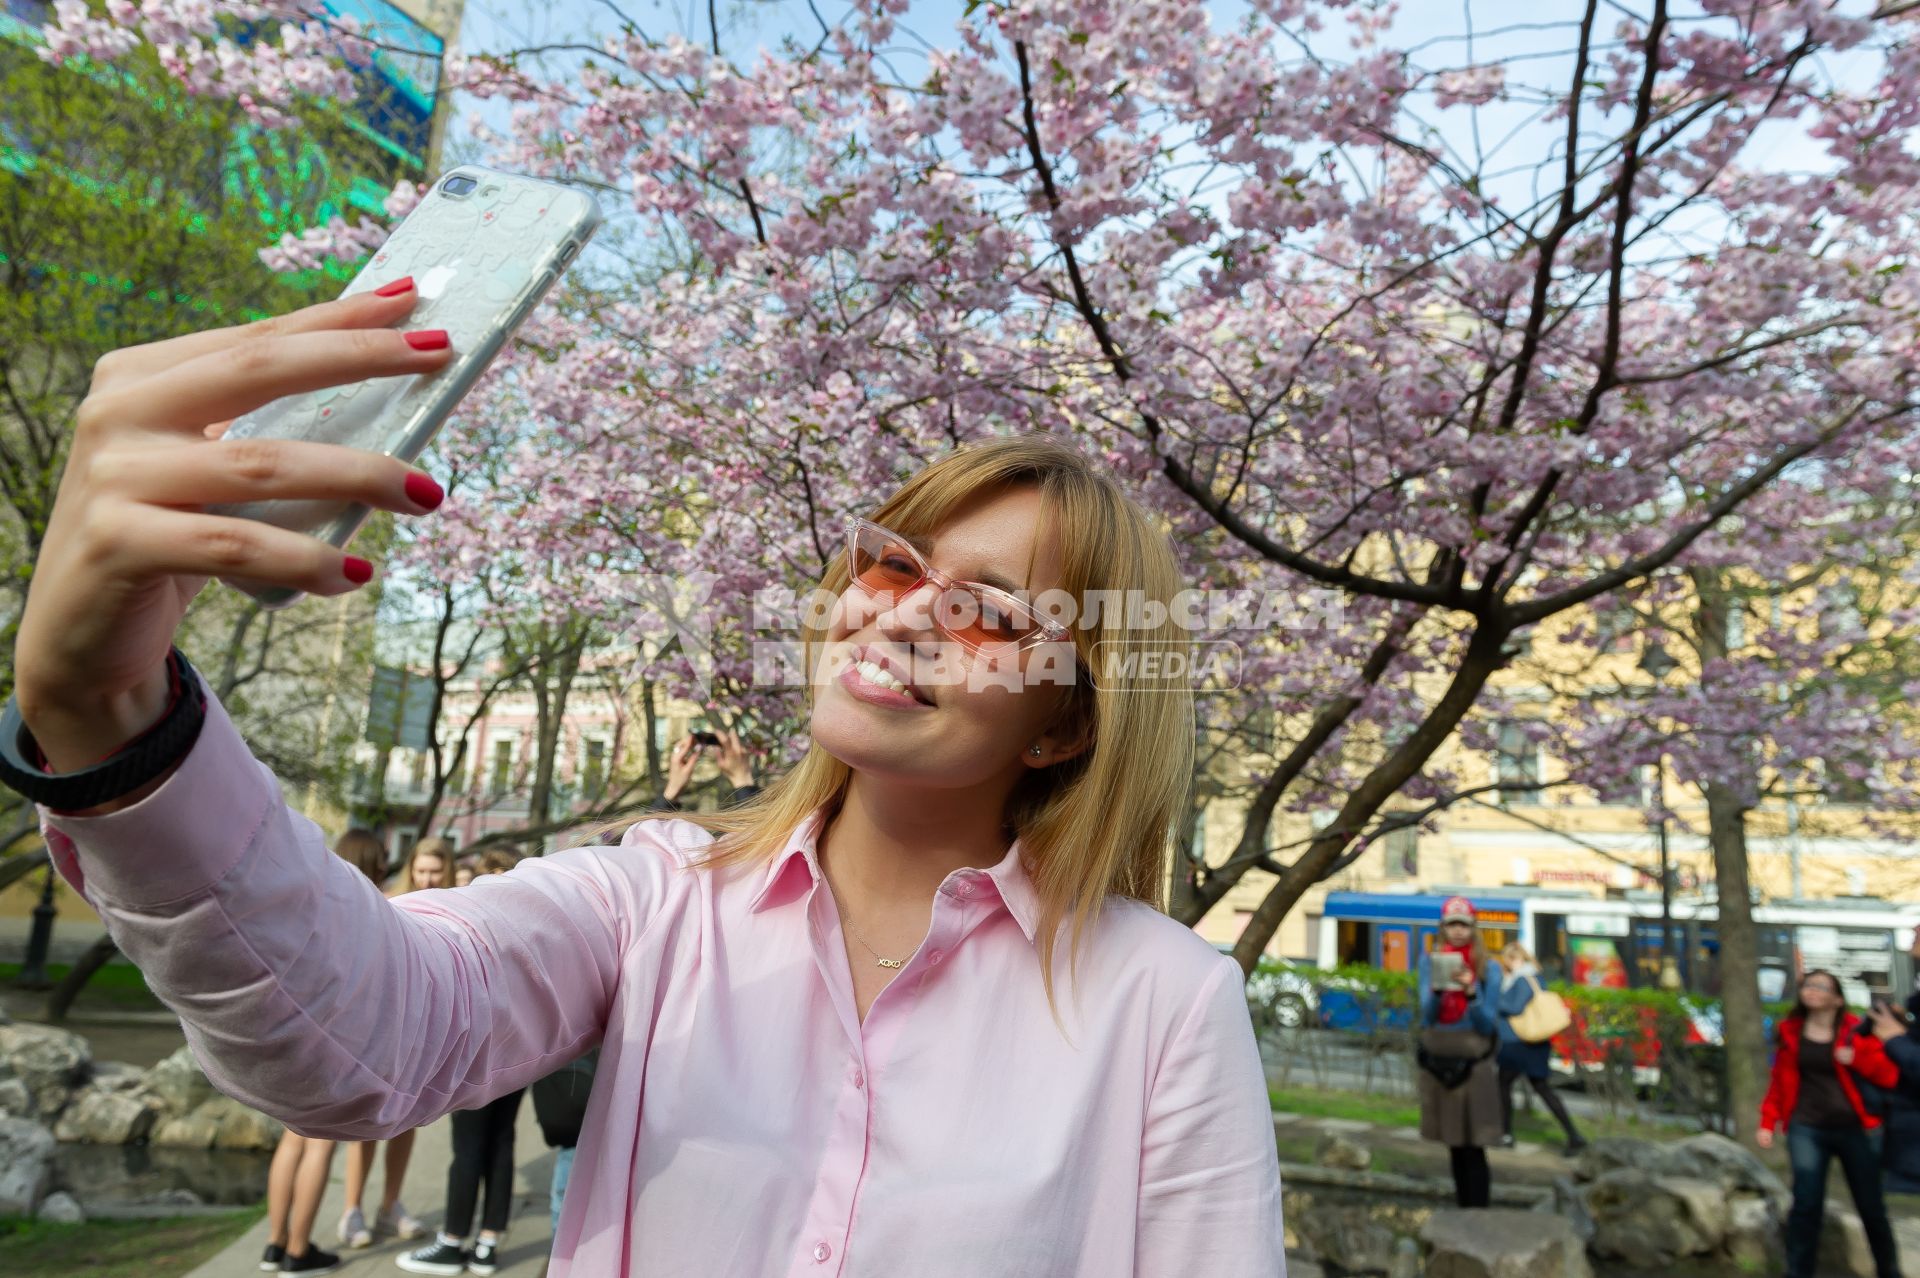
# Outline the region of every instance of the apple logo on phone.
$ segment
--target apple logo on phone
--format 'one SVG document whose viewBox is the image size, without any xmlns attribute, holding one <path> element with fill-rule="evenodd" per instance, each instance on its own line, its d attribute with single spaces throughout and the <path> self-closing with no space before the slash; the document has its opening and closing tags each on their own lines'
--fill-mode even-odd
<svg viewBox="0 0 1920 1278">
<path fill-rule="evenodd" d="M 435 266 L 424 272 L 416 284 L 416 289 L 419 296 L 430 301 L 437 300 L 445 291 L 447 286 L 459 273 L 457 269 L 462 259 L 455 259 L 452 263 Z"/>
</svg>

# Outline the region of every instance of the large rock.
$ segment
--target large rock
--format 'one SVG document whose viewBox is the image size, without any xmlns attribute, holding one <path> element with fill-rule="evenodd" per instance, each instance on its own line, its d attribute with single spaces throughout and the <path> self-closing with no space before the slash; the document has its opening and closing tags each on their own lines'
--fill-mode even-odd
<svg viewBox="0 0 1920 1278">
<path fill-rule="evenodd" d="M 0 1027 L 0 1061 L 11 1067 L 12 1075 L 21 1081 L 29 1094 L 34 1115 L 50 1119 L 64 1106 L 73 1091 L 85 1082 L 91 1062 L 91 1051 L 85 1039 L 68 1031 L 43 1025 L 17 1024 Z"/>
<path fill-rule="evenodd" d="M 49 1222 L 75 1224 L 84 1222 L 86 1215 L 79 1202 L 65 1191 L 57 1191 L 46 1196 L 40 1205 L 37 1214 L 38 1218 Z"/>
<path fill-rule="evenodd" d="M 55 1142 L 52 1132 L 38 1123 L 26 1118 L 0 1118 L 0 1216 L 30 1216 L 49 1188 Z"/>
<path fill-rule="evenodd" d="M 1724 1216 L 1717 1233 L 1696 1215 L 1698 1191 L 1707 1184 L 1680 1178 L 1661 1178 L 1633 1168 L 1617 1168 L 1606 1172 L 1582 1188 L 1582 1200 L 1595 1228 L 1589 1245 L 1597 1257 L 1621 1260 L 1638 1269 L 1662 1269 L 1671 1266 L 1681 1257 L 1710 1254 L 1719 1248 L 1725 1234 Z M 1679 1182 L 1680 1193 L 1663 1187 L 1661 1181 Z"/>
<path fill-rule="evenodd" d="M 1452 1209 L 1434 1212 L 1419 1234 L 1426 1253 L 1425 1278 L 1592 1278 L 1585 1250 L 1569 1222 L 1537 1212 L 1496 1209 L 1464 1211 Z"/>
<path fill-rule="evenodd" d="M 1722 1248 L 1723 1254 L 1741 1273 L 1772 1273 L 1784 1270 L 1785 1254 L 1780 1215 L 1769 1200 L 1762 1196 L 1743 1194 L 1728 1198 L 1729 1229 Z"/>
<path fill-rule="evenodd" d="M 123 1145 L 145 1139 L 158 1116 L 158 1107 L 147 1093 L 139 1090 L 114 1090 L 110 1081 L 108 1086 L 90 1085 L 75 1093 L 54 1126 L 55 1137 L 62 1142 Z"/>
<path fill-rule="evenodd" d="M 217 1094 L 187 1047 L 183 1046 L 146 1071 L 142 1086 L 156 1098 L 164 1114 L 170 1117 L 186 1116 Z"/>
<path fill-rule="evenodd" d="M 1320 1166 L 1353 1171 L 1367 1171 L 1372 1165 L 1372 1152 L 1366 1145 L 1349 1137 L 1336 1132 L 1326 1132 L 1320 1138 L 1316 1146 L 1315 1161 Z"/>
<path fill-rule="evenodd" d="M 0 1116 L 10 1116 L 29 1117 L 33 1108 L 33 1099 L 25 1084 L 13 1073 L 10 1065 L 0 1062 Z"/>
<path fill-rule="evenodd" d="M 216 1096 L 196 1107 L 191 1113 L 161 1119 L 153 1129 L 150 1140 L 153 1145 L 204 1149 L 208 1148 L 270 1150 L 275 1148 L 284 1129 L 279 1122 L 228 1098 Z"/>
<path fill-rule="evenodd" d="M 118 1061 L 95 1061 L 88 1085 L 99 1090 L 113 1092 L 138 1090 L 143 1087 L 146 1071 L 137 1066 Z"/>
<path fill-rule="evenodd" d="M 1593 1181 L 1612 1169 L 1632 1168 L 1656 1175 L 1707 1181 L 1719 1186 L 1729 1195 L 1746 1193 L 1764 1196 L 1783 1215 L 1791 1199 L 1787 1187 L 1759 1158 L 1735 1141 L 1713 1133 L 1702 1133 L 1673 1143 L 1624 1138 L 1604 1138 L 1593 1142 L 1578 1160 L 1576 1175 L 1580 1181 Z"/>
</svg>

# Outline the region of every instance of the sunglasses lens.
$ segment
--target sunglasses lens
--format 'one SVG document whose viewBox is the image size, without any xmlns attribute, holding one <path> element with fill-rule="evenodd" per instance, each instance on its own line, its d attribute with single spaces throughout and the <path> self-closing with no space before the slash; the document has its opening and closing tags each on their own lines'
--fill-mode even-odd
<svg viewBox="0 0 1920 1278">
<path fill-rule="evenodd" d="M 1013 599 L 963 587 L 946 591 L 941 601 L 938 619 L 943 628 L 956 639 L 978 651 L 991 653 L 1020 648 L 1040 632 L 1037 616 Z"/>
<path fill-rule="evenodd" d="M 914 552 L 904 543 L 874 529 L 862 527 L 857 529 L 851 541 L 850 551 L 852 579 L 870 592 L 889 598 L 915 587 L 922 577 Z"/>
</svg>

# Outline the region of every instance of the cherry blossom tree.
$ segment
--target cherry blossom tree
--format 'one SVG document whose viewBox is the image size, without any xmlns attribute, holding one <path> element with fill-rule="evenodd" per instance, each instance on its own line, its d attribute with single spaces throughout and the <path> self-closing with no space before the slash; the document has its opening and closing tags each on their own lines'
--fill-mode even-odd
<svg viewBox="0 0 1920 1278">
<path fill-rule="evenodd" d="M 1330 598 L 1310 629 L 1206 625 L 1243 648 L 1236 697 L 1272 711 L 1280 738 L 1249 796 L 1244 834 L 1225 864 L 1195 870 L 1177 894 L 1176 915 L 1194 922 L 1255 867 L 1276 877 L 1235 950 L 1249 970 L 1287 911 L 1389 823 L 1474 793 L 1435 760 L 1456 732 L 1476 741 L 1500 703 L 1493 682 L 1543 624 L 1663 576 L 1708 566 L 1747 511 L 1772 511 L 1773 565 L 1820 562 L 1835 531 L 1836 467 L 1868 493 L 1907 473 L 1912 438 L 1919 51 L 1912 4 L 1826 0 L 1586 0 L 1562 20 L 1469 32 L 1412 40 L 1395 5 L 1344 0 L 1255 0 L 1230 24 L 1199 0 L 970 0 L 952 32 L 913 31 L 905 0 L 878 0 L 831 19 L 799 5 L 783 37 L 733 51 L 717 28 L 687 39 L 625 17 L 561 68 L 513 50 L 474 54 L 456 69 L 466 93 L 511 105 L 496 162 L 595 186 L 674 263 L 645 290 L 534 333 L 518 382 L 538 421 L 510 482 L 533 499 L 504 519 L 448 520 L 445 561 L 510 552 L 557 565 L 556 599 L 603 575 L 700 570 L 713 613 L 739 619 L 768 585 L 812 580 L 836 549 L 836 525 L 946 448 L 999 431 L 1052 431 L 1104 461 L 1167 521 L 1193 578 L 1213 590 Z M 187 0 L 119 1 L 107 19 L 62 6 L 72 52 L 109 58 L 129 30 L 185 48 L 174 60 L 198 90 L 243 97 L 267 115 L 326 85 L 311 13 L 242 49 Z M 1333 809 L 1335 817 L 1297 849 L 1271 847 L 1276 812 Z M 1241 718 L 1232 698 L 1208 722 Z"/>
</svg>

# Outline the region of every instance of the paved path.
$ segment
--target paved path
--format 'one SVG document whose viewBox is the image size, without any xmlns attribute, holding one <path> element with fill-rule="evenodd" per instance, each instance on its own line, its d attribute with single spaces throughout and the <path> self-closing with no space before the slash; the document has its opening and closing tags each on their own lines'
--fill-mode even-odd
<svg viewBox="0 0 1920 1278">
<path fill-rule="evenodd" d="M 523 1101 L 516 1130 L 517 1173 L 512 1214 L 499 1272 L 500 1278 L 534 1278 L 542 1272 L 551 1245 L 548 1193 L 554 1156 L 539 1132 L 530 1101 Z M 402 1201 L 431 1228 L 443 1220 L 450 1145 L 450 1121 L 444 1118 L 419 1131 L 402 1190 Z M 187 1278 L 259 1278 L 258 1261 L 268 1237 L 265 1219 L 221 1253 L 191 1273 Z M 343 1251 L 342 1275 L 401 1275 L 393 1259 L 404 1250 L 421 1244 L 386 1240 L 359 1252 Z M 344 1202 L 345 1153 L 337 1149 L 329 1185 L 318 1219 L 319 1245 L 337 1251 L 335 1230 Z M 384 1149 L 374 1168 L 365 1206 L 371 1216 L 384 1183 Z"/>
</svg>

